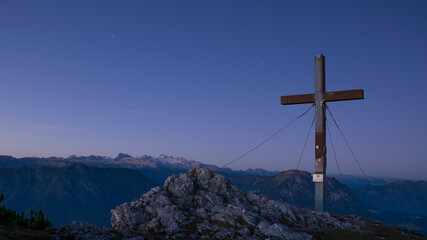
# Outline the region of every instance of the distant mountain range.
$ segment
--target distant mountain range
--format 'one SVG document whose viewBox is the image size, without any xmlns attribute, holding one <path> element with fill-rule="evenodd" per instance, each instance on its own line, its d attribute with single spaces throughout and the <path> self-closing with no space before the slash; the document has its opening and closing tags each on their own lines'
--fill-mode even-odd
<svg viewBox="0 0 427 240">
<path fill-rule="evenodd" d="M 277 171 L 268 171 L 260 168 L 254 169 L 249 168 L 247 171 L 235 171 L 229 168 L 221 168 L 214 165 L 210 165 L 195 161 L 188 160 L 182 157 L 178 157 L 168 156 L 163 154 L 157 157 L 146 155 L 139 157 L 133 157 L 127 154 L 121 153 L 114 158 L 102 156 L 96 156 L 92 155 L 88 156 L 78 156 L 72 155 L 66 158 L 57 157 L 43 158 L 32 157 L 20 158 L 15 158 L 10 156 L 0 155 L 0 168 L 15 168 L 20 167 L 37 168 L 44 167 L 53 168 L 69 166 L 76 163 L 83 164 L 90 166 L 102 168 L 123 168 L 134 169 L 140 172 L 144 175 L 158 182 L 164 182 L 169 175 L 182 173 L 194 168 L 207 168 L 220 173 L 225 176 L 243 176 L 250 175 L 273 176 L 277 174 Z"/>
<path fill-rule="evenodd" d="M 427 216 L 427 181 L 412 181 L 407 180 L 388 184 L 384 186 L 378 186 L 368 185 L 356 191 L 356 196 L 361 200 L 367 203 L 374 208 L 391 211 L 397 211 L 408 214 L 414 214 Z"/>
<path fill-rule="evenodd" d="M 376 199 L 376 204 L 380 205 L 382 201 L 395 202 L 395 205 L 403 206 L 405 202 L 410 201 L 418 203 L 414 207 L 420 210 L 414 215 L 407 215 L 398 213 L 402 209 L 390 207 L 386 209 L 373 207 L 370 203 L 371 199 L 366 201 L 361 201 L 350 189 L 333 178 L 327 177 L 325 181 L 325 192 L 326 190 L 325 206 L 326 210 L 330 212 L 351 215 L 358 215 L 369 219 L 378 220 L 386 224 L 398 226 L 418 231 L 427 234 L 427 217 L 421 216 L 420 209 L 426 210 L 426 205 L 419 205 L 425 202 L 425 198 L 417 199 L 422 195 L 427 194 L 427 191 L 422 188 L 416 188 L 424 193 L 418 193 L 418 196 L 412 195 L 407 195 L 411 200 L 404 200 L 404 195 L 401 199 L 395 198 L 391 195 L 386 195 L 387 197 Z M 291 170 L 282 172 L 275 176 L 238 176 L 230 178 L 233 183 L 245 192 L 251 192 L 259 194 L 263 194 L 270 198 L 299 206 L 304 206 L 313 208 L 314 198 L 314 185 L 311 174 L 304 171 Z M 360 190 L 360 195 L 363 195 L 364 191 Z M 377 189 L 381 189 L 385 187 L 378 186 Z M 361 197 L 360 199 L 366 199 Z"/>
<path fill-rule="evenodd" d="M 351 189 L 353 190 L 357 190 L 369 184 L 372 185 L 376 185 L 381 186 L 396 182 L 402 181 L 405 179 L 400 178 L 382 177 L 358 176 L 346 175 L 342 175 L 330 174 L 329 177 L 333 177 L 341 183 L 345 184 L 346 185 Z"/>
<path fill-rule="evenodd" d="M 144 176 L 140 173 L 134 170 L 118 168 L 95 168 L 80 164 L 73 164 L 67 167 L 51 168 L 40 168 L 36 169 L 24 168 L 0 169 L 0 193 L 5 193 L 5 199 L 3 202 L 6 206 L 19 212 L 24 211 L 28 212 L 30 208 L 35 210 L 42 209 L 45 214 L 52 222 L 55 226 L 69 224 L 73 221 L 85 221 L 101 225 L 109 225 L 110 209 L 123 202 L 133 200 L 155 186 L 160 184 Z"/>
<path fill-rule="evenodd" d="M 67 158 L 38 158 L 34 157 L 22 158 L 15 158 L 8 156 L 0 156 L 0 193 L 4 191 L 6 205 L 19 211 L 26 211 L 30 209 L 42 209 L 55 225 L 69 224 L 73 220 L 87 221 L 96 224 L 107 225 L 109 221 L 110 209 L 120 203 L 133 200 L 152 187 L 161 184 L 168 176 L 185 172 L 193 168 L 208 168 L 228 177 L 244 191 L 263 194 L 271 198 L 300 206 L 313 207 L 314 186 L 310 172 L 291 170 L 284 172 L 273 172 L 262 169 L 249 169 L 245 171 L 236 171 L 182 158 L 163 155 L 156 157 L 149 156 L 135 157 L 122 153 L 114 158 L 99 156 L 71 156 Z M 369 182 L 380 186 L 365 185 L 368 181 L 364 178 L 355 176 L 341 176 L 336 178 L 326 178 L 326 209 L 331 212 L 358 215 L 371 219 L 377 219 L 387 224 L 400 226 L 427 234 L 427 221 L 425 216 L 427 190 L 425 181 L 414 182 L 383 178 L 370 178 Z M 340 182 L 347 183 L 350 188 Z"/>
<path fill-rule="evenodd" d="M 287 202 L 294 205 L 303 206 L 314 208 L 314 185 L 311 174 L 305 171 L 291 170 L 279 173 L 275 176 L 239 176 L 230 178 L 233 183 L 245 192 L 251 192 L 259 194 L 263 194 L 273 199 Z M 353 209 L 362 209 L 369 208 L 363 202 L 356 198 L 352 192 L 344 185 L 333 178 L 329 178 L 327 177 L 325 181 L 325 189 L 326 193 L 325 204 L 326 211 L 347 214 L 352 214 L 352 211 L 349 205 L 349 201 Z"/>
</svg>

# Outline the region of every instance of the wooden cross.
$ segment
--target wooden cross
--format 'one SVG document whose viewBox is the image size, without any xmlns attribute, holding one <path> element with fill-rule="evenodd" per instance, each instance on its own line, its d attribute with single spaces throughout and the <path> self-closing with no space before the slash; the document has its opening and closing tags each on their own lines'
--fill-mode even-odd
<svg viewBox="0 0 427 240">
<path fill-rule="evenodd" d="M 281 105 L 288 105 L 294 104 L 315 103 L 315 172 L 313 175 L 313 182 L 315 182 L 315 210 L 318 212 L 324 212 L 324 187 L 323 180 L 326 173 L 326 135 L 325 102 L 362 99 L 364 98 L 364 93 L 362 89 L 331 92 L 325 92 L 325 58 L 322 54 L 315 57 L 315 94 L 310 94 L 283 96 L 281 98 Z"/>
</svg>

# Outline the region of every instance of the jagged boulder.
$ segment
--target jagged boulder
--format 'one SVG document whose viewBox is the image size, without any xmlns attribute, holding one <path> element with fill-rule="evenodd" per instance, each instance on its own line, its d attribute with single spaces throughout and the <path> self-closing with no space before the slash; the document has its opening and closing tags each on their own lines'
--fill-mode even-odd
<svg viewBox="0 0 427 240">
<path fill-rule="evenodd" d="M 178 176 L 174 175 L 168 178 L 163 185 L 152 189 L 137 200 L 120 205 L 111 211 L 112 215 L 111 222 L 112 228 L 119 231 L 137 232 L 142 235 L 147 235 L 163 236 L 168 239 L 263 239 L 267 238 L 274 239 L 312 239 L 306 232 L 336 228 L 356 230 L 364 225 L 364 220 L 356 217 L 335 218 L 328 214 L 319 214 L 307 209 L 299 208 L 261 196 L 252 193 L 246 194 L 221 175 L 207 169 L 193 169 L 188 172 Z"/>
</svg>

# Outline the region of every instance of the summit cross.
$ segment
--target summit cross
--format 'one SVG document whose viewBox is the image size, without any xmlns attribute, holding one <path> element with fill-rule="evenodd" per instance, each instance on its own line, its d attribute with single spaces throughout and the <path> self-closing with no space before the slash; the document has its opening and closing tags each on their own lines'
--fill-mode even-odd
<svg viewBox="0 0 427 240">
<path fill-rule="evenodd" d="M 330 92 L 325 92 L 325 58 L 322 54 L 315 57 L 315 93 L 313 94 L 292 95 L 288 96 L 281 96 L 281 105 L 288 105 L 294 104 L 315 103 L 315 172 L 313 175 L 313 181 L 315 184 L 315 212 L 324 212 L 324 177 L 326 174 L 326 135 L 325 102 L 364 99 L 364 93 L 362 89 Z"/>
</svg>

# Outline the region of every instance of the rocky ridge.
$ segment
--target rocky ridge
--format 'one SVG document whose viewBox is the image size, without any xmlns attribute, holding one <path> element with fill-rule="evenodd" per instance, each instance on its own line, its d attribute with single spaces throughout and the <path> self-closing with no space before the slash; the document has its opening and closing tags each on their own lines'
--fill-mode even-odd
<svg viewBox="0 0 427 240">
<path fill-rule="evenodd" d="M 138 199 L 120 205 L 111 211 L 111 227 L 105 227 L 83 222 L 74 222 L 69 225 L 57 228 L 50 228 L 43 231 L 31 231 L 19 229 L 11 229 L 3 228 L 0 224 L 0 240 L 7 239 L 18 239 L 33 240 L 40 239 L 109 240 L 180 239 L 317 239 L 406 239 L 426 239 L 426 238 L 383 225 L 379 222 L 367 220 L 356 216 L 349 216 L 324 213 L 318 214 L 307 208 L 300 208 L 251 193 L 246 194 L 224 177 L 207 169 L 193 169 L 186 173 L 169 177 L 162 186 L 153 188 Z"/>
<path fill-rule="evenodd" d="M 291 205 L 273 200 L 251 193 L 246 194 L 224 177 L 207 169 L 193 169 L 186 173 L 169 177 L 162 186 L 154 188 L 135 201 L 123 204 L 111 210 L 112 214 L 111 222 L 112 228 L 118 231 L 127 231 L 144 236 L 162 236 L 167 239 L 250 239 L 312 239 L 310 232 L 323 231 L 330 229 L 356 230 L 365 228 L 366 220 L 355 216 L 332 216 L 327 213 L 322 214 L 316 213 L 309 209 L 295 207 Z"/>
<path fill-rule="evenodd" d="M 367 219 L 378 220 L 385 224 L 409 229 L 427 235 L 427 218 L 419 215 L 426 213 L 427 186 L 425 181 L 414 182 L 410 181 L 397 182 L 384 186 L 373 186 L 369 185 L 356 192 L 360 194 L 357 197 L 348 187 L 342 184 L 334 178 L 326 177 L 324 182 L 325 192 L 325 210 L 332 213 L 357 215 Z M 292 170 L 279 173 L 275 176 L 239 176 L 230 178 L 231 182 L 240 188 L 242 191 L 265 195 L 269 198 L 294 205 L 312 208 L 314 207 L 314 185 L 310 172 Z M 413 215 L 400 214 L 394 211 L 404 212 L 410 210 Z"/>
</svg>

